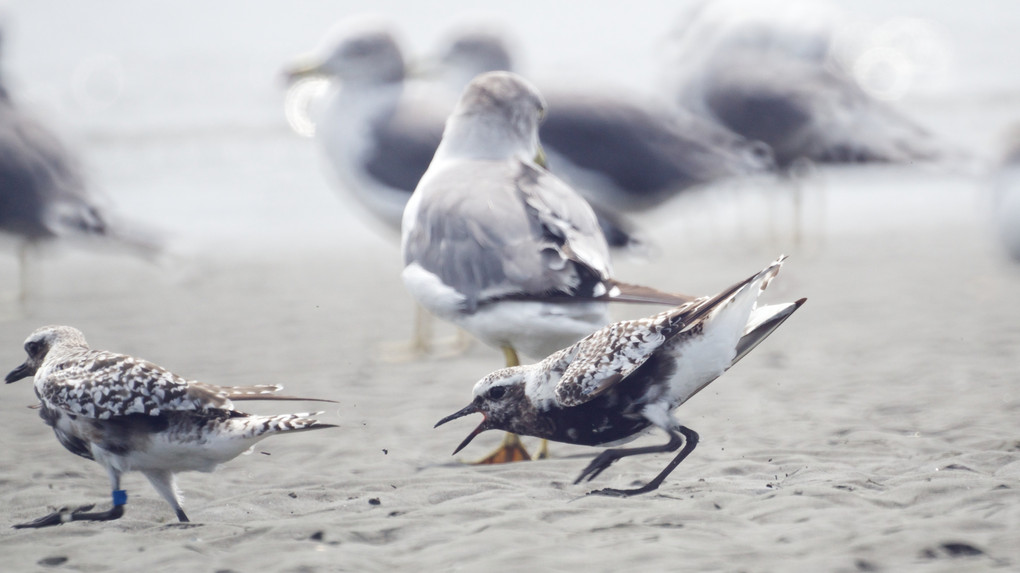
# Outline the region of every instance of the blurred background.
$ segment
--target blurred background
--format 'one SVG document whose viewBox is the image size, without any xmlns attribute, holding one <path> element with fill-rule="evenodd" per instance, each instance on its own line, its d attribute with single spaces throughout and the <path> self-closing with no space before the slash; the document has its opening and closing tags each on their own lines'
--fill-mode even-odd
<svg viewBox="0 0 1020 573">
<path fill-rule="evenodd" d="M 314 141 L 293 134 L 285 120 L 282 66 L 317 47 L 333 22 L 368 9 L 367 3 L 338 1 L 252 2 L 238 0 L 161 2 L 24 0 L 3 2 L 3 78 L 20 107 L 59 133 L 83 161 L 92 187 L 106 194 L 118 213 L 163 229 L 174 251 L 202 250 L 214 241 L 218 248 L 255 249 L 317 246 L 338 249 L 367 242 L 393 243 L 378 233 L 336 192 Z M 863 0 L 834 3 L 848 14 L 846 24 L 895 53 L 897 80 L 885 96 L 919 124 L 974 159 L 933 170 L 902 170 L 875 178 L 858 172 L 827 183 L 826 225 L 832 229 L 871 225 L 862 214 L 881 215 L 878 204 L 896 200 L 896 224 L 916 219 L 937 224 L 945 218 L 983 216 L 982 168 L 995 160 L 1011 122 L 1020 120 L 1020 74 L 1016 74 L 1020 7 L 1008 0 L 953 2 Z M 451 29 L 475 21 L 499 24 L 513 41 L 520 71 L 540 85 L 589 86 L 670 100 L 670 38 L 695 2 L 636 0 L 627 4 L 523 1 L 510 4 L 448 1 L 431 3 L 380 0 L 371 3 L 370 11 L 392 21 L 409 59 L 432 54 Z M 726 201 L 709 201 L 715 233 L 729 232 Z M 667 227 L 684 215 L 660 213 L 644 224 Z M 13 269 L 7 256 L 0 258 L 0 269 Z"/>
</svg>

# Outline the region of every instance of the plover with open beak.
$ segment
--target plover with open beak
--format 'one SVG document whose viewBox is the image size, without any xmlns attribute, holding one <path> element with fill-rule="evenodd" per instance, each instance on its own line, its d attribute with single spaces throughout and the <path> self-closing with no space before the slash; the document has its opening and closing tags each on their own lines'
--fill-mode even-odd
<svg viewBox="0 0 1020 573">
<path fill-rule="evenodd" d="M 659 474 L 642 487 L 631 489 L 604 489 L 590 492 L 605 495 L 628 496 L 653 491 L 695 449 L 699 434 L 678 422 L 671 413 L 742 358 L 784 322 L 805 300 L 758 307 L 757 299 L 781 268 L 783 256 L 758 273 L 712 297 L 705 297 L 646 318 L 614 323 L 535 364 L 501 369 L 483 378 L 474 386 L 472 403 L 438 422 L 436 426 L 473 413 L 482 413 L 483 420 L 454 451 L 458 452 L 485 430 L 496 429 L 567 443 L 596 446 L 624 443 L 656 426 L 670 437 L 664 445 L 623 449 L 608 449 L 598 456 L 580 473 L 574 483 L 593 479 L 621 457 L 682 450 Z"/>
<path fill-rule="evenodd" d="M 540 359 L 579 340 L 608 323 L 607 302 L 636 302 L 675 305 L 691 301 L 696 297 L 663 293 L 654 289 L 625 284 L 612 278 L 608 247 L 591 207 L 575 190 L 542 167 L 538 128 L 546 107 L 544 99 L 527 80 L 510 72 L 489 72 L 478 77 L 470 83 L 448 121 L 437 153 L 405 209 L 402 228 L 403 279 L 407 289 L 418 302 L 432 313 L 463 328 L 488 345 L 503 349 L 509 366 L 519 365 L 518 352 Z M 487 460 L 529 459 L 513 441 Z"/>
<path fill-rule="evenodd" d="M 233 400 L 291 400 L 328 401 L 277 395 L 280 386 L 221 387 L 183 379 L 161 367 L 131 356 L 90 349 L 81 331 L 68 326 L 47 326 L 34 331 L 24 343 L 29 358 L 5 377 L 8 384 L 34 375 L 35 391 L 40 401 L 40 416 L 53 429 L 60 444 L 73 453 L 103 465 L 111 481 L 113 507 L 106 511 L 90 512 L 92 505 L 71 509 L 62 509 L 30 522 L 18 524 L 15 528 L 42 527 L 73 521 L 103 521 L 121 518 L 128 496 L 121 487 L 120 476 L 127 471 L 140 471 L 174 510 L 181 523 L 189 521 L 182 507 L 174 477 L 180 471 L 212 471 L 220 464 L 233 459 L 269 435 L 335 427 L 312 419 L 312 413 L 265 416 L 247 414 L 234 409 Z"/>
</svg>

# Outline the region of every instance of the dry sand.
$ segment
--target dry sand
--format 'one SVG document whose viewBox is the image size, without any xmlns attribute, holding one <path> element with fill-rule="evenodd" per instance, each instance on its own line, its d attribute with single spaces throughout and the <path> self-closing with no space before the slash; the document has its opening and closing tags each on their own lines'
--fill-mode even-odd
<svg viewBox="0 0 1020 573">
<path fill-rule="evenodd" d="M 341 428 L 268 440 L 212 474 L 186 473 L 179 477 L 192 525 L 176 525 L 172 512 L 138 473 L 125 477 L 130 499 L 125 518 L 111 523 L 75 523 L 42 530 L 13 530 L 9 525 L 37 517 L 53 506 L 109 501 L 108 480 L 99 466 L 65 452 L 29 406 L 34 400 L 29 380 L 0 388 L 0 552 L 3 571 L 364 571 L 398 570 L 707 571 L 908 571 L 1016 570 L 1020 565 L 1020 303 L 1020 267 L 1009 264 L 975 219 L 960 222 L 808 238 L 809 248 L 789 249 L 792 258 L 767 295 L 772 302 L 808 296 L 808 304 L 750 356 L 677 412 L 681 421 L 700 432 L 702 443 L 657 492 L 627 500 L 584 496 L 591 486 L 570 483 L 596 449 L 553 444 L 553 460 L 486 468 L 460 465 L 449 454 L 478 420 L 464 420 L 433 430 L 433 422 L 467 403 L 473 382 L 501 364 L 498 352 L 476 345 L 464 356 L 394 363 L 379 358 L 385 343 L 406 336 L 412 306 L 399 283 L 396 251 L 380 242 L 357 251 L 286 249 L 256 255 L 210 252 L 155 266 L 127 258 L 67 252 L 43 259 L 34 272 L 39 289 L 22 312 L 5 299 L 0 326 L 0 363 L 6 371 L 23 361 L 22 341 L 34 328 L 53 322 L 80 327 L 95 347 L 140 355 L 186 376 L 217 384 L 283 383 L 291 393 L 339 400 L 323 417 Z M 669 244 L 659 229 L 662 257 L 652 264 L 619 264 L 620 277 L 686 291 L 710 293 L 763 267 L 780 249 L 768 240 L 697 243 L 694 248 Z M 668 455 L 651 455 L 619 461 L 592 485 L 622 487 L 648 479 L 666 464 Z M 481 454 L 500 437 L 492 431 L 463 452 L 464 460 Z M 258 412 L 305 410 L 316 404 L 257 404 Z M 13 289 L 12 266 L 5 256 L 0 289 Z"/>
</svg>

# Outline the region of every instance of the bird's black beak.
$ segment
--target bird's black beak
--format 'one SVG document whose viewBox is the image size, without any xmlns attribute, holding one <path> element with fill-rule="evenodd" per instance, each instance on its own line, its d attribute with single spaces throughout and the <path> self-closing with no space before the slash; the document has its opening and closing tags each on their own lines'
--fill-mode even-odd
<svg viewBox="0 0 1020 573">
<path fill-rule="evenodd" d="M 27 362 L 26 362 L 10 372 L 5 378 L 5 382 L 8 384 L 12 383 L 35 374 L 35 369 Z"/>
<path fill-rule="evenodd" d="M 450 421 L 474 413 L 485 413 L 473 402 L 461 410 L 442 419 L 433 426 L 437 427 Z M 487 423 L 486 417 L 461 443 L 454 451 L 452 455 L 455 455 L 470 443 L 477 435 L 490 428 Z"/>
</svg>

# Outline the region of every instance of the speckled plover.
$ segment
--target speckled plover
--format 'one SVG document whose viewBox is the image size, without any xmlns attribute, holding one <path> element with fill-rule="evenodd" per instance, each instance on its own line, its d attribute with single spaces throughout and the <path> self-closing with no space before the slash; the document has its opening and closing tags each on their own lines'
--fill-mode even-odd
<svg viewBox="0 0 1020 573">
<path fill-rule="evenodd" d="M 305 400 L 276 394 L 280 386 L 220 387 L 184 379 L 155 364 L 126 355 L 90 349 L 80 330 L 66 326 L 47 326 L 34 331 L 24 343 L 29 358 L 6 376 L 7 384 L 34 375 L 35 391 L 40 401 L 40 416 L 53 429 L 60 444 L 73 453 L 101 464 L 107 470 L 112 486 L 112 509 L 100 512 L 88 512 L 93 506 L 61 510 L 15 527 L 41 527 L 81 520 L 110 520 L 122 517 L 128 496 L 119 483 L 122 473 L 139 470 L 174 510 L 180 522 L 188 521 L 178 495 L 174 474 L 183 471 L 213 471 L 218 464 L 229 461 L 269 435 L 332 427 L 310 418 L 313 413 L 266 416 L 251 415 L 235 410 L 232 400 Z"/>
<path fill-rule="evenodd" d="M 607 450 L 595 458 L 574 481 L 591 480 L 620 458 L 641 454 L 682 450 L 656 477 L 638 489 L 602 489 L 591 493 L 626 496 L 654 490 L 696 446 L 699 434 L 678 422 L 671 412 L 732 366 L 778 327 L 807 300 L 757 307 L 757 299 L 782 265 L 782 257 L 759 273 L 711 297 L 706 297 L 647 318 L 614 323 L 535 364 L 505 368 L 488 375 L 475 385 L 471 404 L 438 422 L 436 426 L 473 413 L 481 413 L 484 419 L 455 450 L 456 454 L 483 430 L 497 429 L 568 443 L 594 446 L 619 444 L 631 440 L 654 426 L 670 436 L 666 445 Z"/>
</svg>

